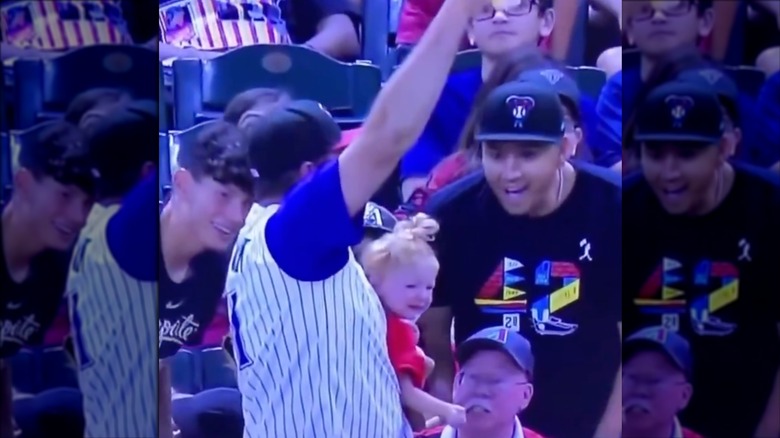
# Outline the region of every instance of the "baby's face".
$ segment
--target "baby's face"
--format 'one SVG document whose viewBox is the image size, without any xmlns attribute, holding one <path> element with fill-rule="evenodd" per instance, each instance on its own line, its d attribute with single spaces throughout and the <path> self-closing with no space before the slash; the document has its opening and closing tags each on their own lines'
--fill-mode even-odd
<svg viewBox="0 0 780 438">
<path fill-rule="evenodd" d="M 415 322 L 419 316 L 427 310 L 431 304 L 433 290 L 439 267 L 437 260 L 432 256 L 425 256 L 416 259 L 409 263 L 398 265 L 390 266 L 375 285 L 377 291 L 386 309 L 400 317 Z"/>
</svg>

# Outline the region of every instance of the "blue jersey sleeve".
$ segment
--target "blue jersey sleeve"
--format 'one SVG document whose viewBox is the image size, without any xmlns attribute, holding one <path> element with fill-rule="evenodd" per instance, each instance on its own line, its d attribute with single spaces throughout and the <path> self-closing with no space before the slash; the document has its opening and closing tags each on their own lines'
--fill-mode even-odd
<svg viewBox="0 0 780 438">
<path fill-rule="evenodd" d="M 122 207 L 117 212 L 108 222 L 106 232 L 108 247 L 112 255 L 122 270 L 140 281 L 157 281 L 157 259 L 159 232 L 159 214 L 158 185 L 156 175 L 151 175 L 140 183 L 123 201 Z"/>
<path fill-rule="evenodd" d="M 622 148 L 622 72 L 618 72 L 607 81 L 596 104 L 595 113 L 595 128 L 592 135 L 593 143 L 588 142 L 593 152 L 596 164 L 606 167 L 610 167 L 621 160 Z"/>
<path fill-rule="evenodd" d="M 328 163 L 296 186 L 284 199 L 279 208 L 268 221 L 265 232 L 267 246 L 277 265 L 286 273 L 297 280 L 306 281 L 320 281 L 332 276 L 344 267 L 349 257 L 349 247 L 359 243 L 363 236 L 362 214 L 354 218 L 349 215 L 342 191 L 338 159 Z"/>
<path fill-rule="evenodd" d="M 767 79 L 760 92 L 757 103 L 758 113 L 762 118 L 762 124 L 757 141 L 765 145 L 766 149 L 766 157 L 765 163 L 768 167 L 780 162 L 780 72 L 776 72 Z"/>
</svg>

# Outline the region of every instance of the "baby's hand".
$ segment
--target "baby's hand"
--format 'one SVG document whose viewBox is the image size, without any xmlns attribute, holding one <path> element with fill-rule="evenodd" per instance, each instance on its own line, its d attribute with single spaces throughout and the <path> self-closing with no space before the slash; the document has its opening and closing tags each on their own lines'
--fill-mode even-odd
<svg viewBox="0 0 780 438">
<path fill-rule="evenodd" d="M 449 404 L 449 406 L 441 413 L 440 417 L 443 422 L 455 428 L 462 426 L 466 423 L 466 411 L 464 407 L 457 405 L 453 404 Z"/>
</svg>

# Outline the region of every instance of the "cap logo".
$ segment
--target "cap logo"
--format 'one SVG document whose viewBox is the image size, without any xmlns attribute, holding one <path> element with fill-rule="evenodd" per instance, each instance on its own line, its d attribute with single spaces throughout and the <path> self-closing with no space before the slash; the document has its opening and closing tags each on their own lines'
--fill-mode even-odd
<svg viewBox="0 0 780 438">
<path fill-rule="evenodd" d="M 703 77 L 710 85 L 713 85 L 719 81 L 723 77 L 723 73 L 717 70 L 713 69 L 704 69 L 699 72 L 699 75 Z"/>
<path fill-rule="evenodd" d="M 372 204 L 368 204 L 364 212 L 364 225 L 379 227 L 383 227 L 384 225 L 382 219 L 381 214 L 379 210 L 376 206 Z"/>
<path fill-rule="evenodd" d="M 501 328 L 488 335 L 486 338 L 492 340 L 505 344 L 507 342 L 508 336 L 508 329 L 504 328 Z"/>
<path fill-rule="evenodd" d="M 546 78 L 548 82 L 552 85 L 556 84 L 564 77 L 564 73 L 559 70 L 551 69 L 543 70 L 538 74 Z"/>
<path fill-rule="evenodd" d="M 506 103 L 509 109 L 510 109 L 515 120 L 514 124 L 515 128 L 522 128 L 524 120 L 530 112 L 535 106 L 535 100 L 528 96 L 513 96 L 506 98 Z"/>
<path fill-rule="evenodd" d="M 681 128 L 688 111 L 694 106 L 694 100 L 690 96 L 668 95 L 664 101 L 669 108 L 671 117 L 672 117 L 674 127 Z"/>
</svg>

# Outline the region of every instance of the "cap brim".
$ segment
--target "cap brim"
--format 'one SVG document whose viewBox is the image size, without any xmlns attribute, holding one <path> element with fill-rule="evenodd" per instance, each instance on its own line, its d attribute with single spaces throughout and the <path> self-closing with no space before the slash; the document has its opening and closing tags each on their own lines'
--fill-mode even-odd
<svg viewBox="0 0 780 438">
<path fill-rule="evenodd" d="M 518 367 L 524 371 L 528 371 L 526 364 L 523 364 L 521 360 L 514 355 L 507 349 L 505 344 L 489 338 L 478 338 L 464 341 L 456 350 L 456 358 L 461 366 L 478 352 L 487 350 L 492 351 L 499 351 L 504 353 L 513 360 Z"/>
<path fill-rule="evenodd" d="M 563 137 L 557 137 L 540 135 L 526 134 L 479 134 L 475 135 L 475 141 L 529 141 L 543 143 L 551 143 L 558 144 Z"/>
<path fill-rule="evenodd" d="M 688 143 L 692 146 L 705 145 L 709 145 L 720 141 L 720 137 L 716 137 L 677 133 L 673 134 L 665 133 L 654 133 L 650 134 L 636 134 L 633 139 L 638 142 L 675 142 Z"/>
<path fill-rule="evenodd" d="M 638 353 L 646 351 L 655 351 L 663 354 L 682 372 L 687 376 L 690 372 L 685 365 L 662 344 L 651 339 L 643 338 L 629 339 L 624 342 L 623 351 L 623 362 L 627 361 Z"/>
</svg>

